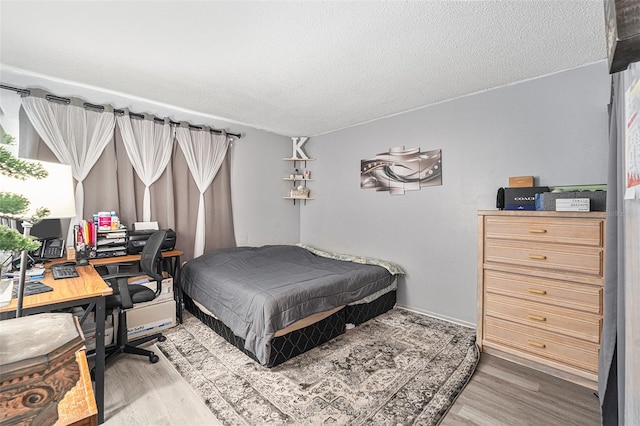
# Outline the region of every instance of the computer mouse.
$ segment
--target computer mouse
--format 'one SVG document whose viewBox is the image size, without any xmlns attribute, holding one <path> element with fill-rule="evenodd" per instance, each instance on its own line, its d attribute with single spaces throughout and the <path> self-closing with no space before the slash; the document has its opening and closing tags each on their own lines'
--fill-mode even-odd
<svg viewBox="0 0 640 426">
<path fill-rule="evenodd" d="M 70 261 L 66 262 L 58 264 L 60 266 L 72 266 L 76 265 L 76 262 L 74 261 Z"/>
</svg>

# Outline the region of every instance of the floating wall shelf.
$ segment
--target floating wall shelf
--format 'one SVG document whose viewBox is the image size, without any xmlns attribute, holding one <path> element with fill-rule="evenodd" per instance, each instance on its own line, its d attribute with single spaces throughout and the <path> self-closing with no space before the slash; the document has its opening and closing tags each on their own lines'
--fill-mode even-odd
<svg viewBox="0 0 640 426">
<path fill-rule="evenodd" d="M 288 176 L 283 178 L 283 180 L 293 182 L 293 187 L 296 188 L 296 182 L 304 182 L 304 187 L 306 188 L 308 182 L 314 181 L 316 179 L 303 177 L 299 172 L 295 172 Z M 283 199 L 292 200 L 294 205 L 296 204 L 296 200 L 300 200 L 305 202 L 305 206 L 307 200 L 314 200 L 314 197 L 305 197 L 293 195 L 285 196 L 284 195 Z M 304 162 L 304 166 L 306 169 L 306 163 L 309 161 L 314 161 L 314 158 L 291 158 L 283 158 L 284 161 L 292 161 L 294 164 L 294 170 L 296 167 L 296 162 Z M 293 176 L 299 176 L 301 177 L 291 177 Z"/>
</svg>

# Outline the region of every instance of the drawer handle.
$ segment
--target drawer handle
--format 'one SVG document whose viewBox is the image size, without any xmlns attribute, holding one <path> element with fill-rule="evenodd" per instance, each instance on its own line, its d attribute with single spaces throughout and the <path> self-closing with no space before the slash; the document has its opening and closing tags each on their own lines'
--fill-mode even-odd
<svg viewBox="0 0 640 426">
<path fill-rule="evenodd" d="M 545 344 L 537 342 L 531 340 L 527 340 L 528 344 L 539 348 L 545 348 L 546 346 Z"/>
<path fill-rule="evenodd" d="M 527 314 L 527 317 L 530 319 L 538 321 L 546 321 L 546 317 L 531 314 Z"/>
<path fill-rule="evenodd" d="M 540 234 L 545 233 L 548 231 L 545 229 L 529 229 L 529 232 L 532 233 L 536 233 Z"/>
<path fill-rule="evenodd" d="M 542 255 L 536 255 L 530 254 L 527 256 L 531 259 L 542 260 L 546 260 L 547 258 L 546 256 Z"/>
<path fill-rule="evenodd" d="M 542 290 L 533 288 L 528 288 L 528 292 L 536 294 L 545 295 L 547 294 L 546 290 Z"/>
</svg>

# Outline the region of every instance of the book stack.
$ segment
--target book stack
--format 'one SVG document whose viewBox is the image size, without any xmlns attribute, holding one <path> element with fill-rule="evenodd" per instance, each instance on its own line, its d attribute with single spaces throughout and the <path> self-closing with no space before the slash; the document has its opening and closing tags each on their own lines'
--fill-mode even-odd
<svg viewBox="0 0 640 426">
<path fill-rule="evenodd" d="M 85 252 L 87 257 L 89 257 L 89 253 L 95 246 L 95 241 L 96 237 L 95 230 L 95 225 L 93 221 L 82 220 L 78 225 L 74 225 L 74 247 L 77 253 L 83 253 L 83 258 Z"/>
<path fill-rule="evenodd" d="M 25 276 L 25 281 L 38 281 L 44 278 L 45 270 L 44 268 L 31 268 L 26 271 Z M 3 275 L 8 278 L 12 278 L 17 279 L 20 275 L 20 270 L 16 270 L 18 271 L 8 272 Z"/>
</svg>

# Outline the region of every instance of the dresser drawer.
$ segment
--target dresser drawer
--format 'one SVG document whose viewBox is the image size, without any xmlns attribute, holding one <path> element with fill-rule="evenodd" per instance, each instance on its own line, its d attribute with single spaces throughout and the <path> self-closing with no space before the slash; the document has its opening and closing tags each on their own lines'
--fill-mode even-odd
<svg viewBox="0 0 640 426">
<path fill-rule="evenodd" d="M 590 386 L 596 386 L 600 338 L 602 325 L 606 212 L 558 212 L 480 211 L 478 218 L 478 324 L 477 337 L 480 348 L 495 349 L 497 354 L 580 383 L 586 378 Z"/>
<path fill-rule="evenodd" d="M 593 373 L 597 373 L 599 345 L 541 330 L 490 317 L 486 317 L 484 335 L 486 340 L 502 345 L 568 365 Z"/>
<path fill-rule="evenodd" d="M 542 268 L 557 271 L 566 271 L 599 277 L 603 277 L 603 250 L 598 247 L 584 247 L 534 243 L 521 241 L 490 240 L 486 239 L 484 249 L 484 259 L 485 263 L 495 262 L 528 267 Z"/>
<path fill-rule="evenodd" d="M 564 308 L 560 308 L 552 306 L 494 294 L 487 294 L 485 300 L 485 315 L 518 323 L 524 325 L 589 341 L 597 344 L 600 343 L 601 320 L 599 316 Z"/>
<path fill-rule="evenodd" d="M 544 278 L 539 278 L 516 274 L 488 270 L 484 270 L 484 283 L 487 294 L 494 293 L 534 302 L 583 311 L 597 315 L 602 315 L 602 287 L 578 284 Z"/>
<path fill-rule="evenodd" d="M 602 247 L 604 242 L 604 221 L 597 219 L 526 217 L 495 217 L 487 216 L 485 220 L 485 236 L 489 239 L 500 239 L 513 240 L 560 244 L 579 245 Z"/>
</svg>

